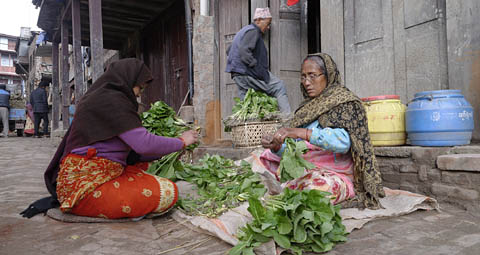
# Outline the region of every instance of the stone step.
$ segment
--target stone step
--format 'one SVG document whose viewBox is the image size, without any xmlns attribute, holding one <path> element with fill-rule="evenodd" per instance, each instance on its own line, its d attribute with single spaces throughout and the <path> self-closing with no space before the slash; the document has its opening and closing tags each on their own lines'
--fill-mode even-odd
<svg viewBox="0 0 480 255">
<path fill-rule="evenodd" d="M 465 171 L 480 172 L 480 154 L 453 154 L 451 155 L 442 155 L 437 157 L 437 167 L 442 170 L 459 171 Z"/>
<path fill-rule="evenodd" d="M 195 161 L 201 158 L 206 154 L 223 156 L 223 157 L 235 160 L 243 159 L 249 156 L 251 152 L 255 150 L 262 149 L 262 147 L 261 146 L 253 147 L 245 147 L 235 148 L 231 146 L 229 147 L 199 147 L 194 150 L 193 156 L 193 160 Z"/>
</svg>

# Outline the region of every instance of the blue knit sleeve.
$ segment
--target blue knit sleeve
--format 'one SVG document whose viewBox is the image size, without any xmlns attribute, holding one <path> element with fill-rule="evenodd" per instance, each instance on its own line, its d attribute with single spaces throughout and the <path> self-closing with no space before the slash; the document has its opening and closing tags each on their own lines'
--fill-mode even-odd
<svg viewBox="0 0 480 255">
<path fill-rule="evenodd" d="M 331 151 L 335 153 L 344 153 L 348 152 L 351 144 L 350 139 L 348 133 L 344 129 L 340 128 L 321 128 L 318 124 L 318 126 L 310 128 L 312 131 L 309 142 L 326 150 Z"/>
<path fill-rule="evenodd" d="M 349 151 L 351 144 L 350 138 L 348 132 L 341 128 L 323 128 L 319 125 L 318 121 L 315 121 L 303 127 L 312 130 L 309 142 L 312 144 L 335 153 L 345 153 Z M 285 142 L 280 149 L 276 152 L 271 151 L 277 155 L 281 157 L 285 149 L 286 145 Z"/>
</svg>

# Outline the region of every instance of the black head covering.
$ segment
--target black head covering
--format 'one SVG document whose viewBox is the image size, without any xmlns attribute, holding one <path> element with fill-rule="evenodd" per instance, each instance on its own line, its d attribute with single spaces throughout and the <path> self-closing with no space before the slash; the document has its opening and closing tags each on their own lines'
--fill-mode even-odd
<svg viewBox="0 0 480 255">
<path fill-rule="evenodd" d="M 56 196 L 56 181 L 59 165 L 63 157 L 70 153 L 73 149 L 85 146 L 100 141 L 107 140 L 127 131 L 142 126 L 141 120 L 138 113 L 138 104 L 132 88 L 137 85 L 146 86 L 153 80 L 149 69 L 142 61 L 132 58 L 127 58 L 112 63 L 104 74 L 96 81 L 82 98 L 78 104 L 76 112 L 72 124 L 57 150 L 55 155 L 45 173 L 45 180 L 48 189 L 53 196 Z"/>
</svg>

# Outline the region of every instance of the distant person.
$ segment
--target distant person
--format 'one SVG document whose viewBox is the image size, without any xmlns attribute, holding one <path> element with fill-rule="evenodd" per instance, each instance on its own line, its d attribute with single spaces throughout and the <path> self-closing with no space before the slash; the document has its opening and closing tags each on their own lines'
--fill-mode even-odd
<svg viewBox="0 0 480 255">
<path fill-rule="evenodd" d="M 24 134 L 26 134 L 28 136 L 33 136 L 34 134 L 34 117 L 33 108 L 31 104 L 29 102 L 26 106 L 26 121 L 24 129 Z"/>
<path fill-rule="evenodd" d="M 8 118 L 10 106 L 9 102 L 10 98 L 10 94 L 6 89 L 6 85 L 4 84 L 0 84 L 0 121 L 2 122 L 3 128 L 3 137 L 7 138 L 8 137 L 9 125 Z"/>
<path fill-rule="evenodd" d="M 284 82 L 270 72 L 269 73 L 268 53 L 262 38 L 262 34 L 266 32 L 270 27 L 272 19 L 269 8 L 257 8 L 254 17 L 254 22 L 242 28 L 235 36 L 232 44 L 227 51 L 227 61 L 226 72 L 231 73 L 232 78 L 238 86 L 239 96 L 242 100 L 249 88 L 267 93 L 268 95 L 276 97 L 281 112 L 286 113 L 291 113 L 291 109 L 289 103 L 286 88 Z"/>
<path fill-rule="evenodd" d="M 39 132 L 39 129 L 42 118 L 43 120 L 43 127 L 44 125 L 43 134 L 47 137 L 49 137 L 48 126 L 49 123 L 48 118 L 48 110 L 49 112 L 48 103 L 48 98 L 46 88 L 50 83 L 47 81 L 41 81 L 38 86 L 38 88 L 33 91 L 30 96 L 30 103 L 33 107 L 34 117 L 34 137 L 40 138 L 41 136 Z"/>
</svg>

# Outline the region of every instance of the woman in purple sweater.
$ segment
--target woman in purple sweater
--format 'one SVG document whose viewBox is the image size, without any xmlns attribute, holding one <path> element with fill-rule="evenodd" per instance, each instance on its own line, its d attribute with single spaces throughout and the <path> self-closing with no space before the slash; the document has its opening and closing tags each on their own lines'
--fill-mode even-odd
<svg viewBox="0 0 480 255">
<path fill-rule="evenodd" d="M 150 133 L 143 127 L 139 116 L 137 99 L 143 90 L 152 80 L 150 70 L 138 59 L 123 59 L 111 64 L 108 69 L 92 86 L 79 102 L 72 124 L 59 147 L 45 174 L 46 187 L 52 195 L 49 201 L 58 202 L 63 212 L 84 216 L 110 218 L 138 217 L 151 213 L 164 212 L 174 205 L 178 197 L 177 186 L 170 180 L 145 173 L 140 165 L 127 165 L 127 156 L 133 151 L 140 156 L 140 161 L 150 161 L 183 149 L 189 145 L 197 142 L 198 134 L 192 130 L 184 132 L 179 138 L 160 137 Z"/>
</svg>

